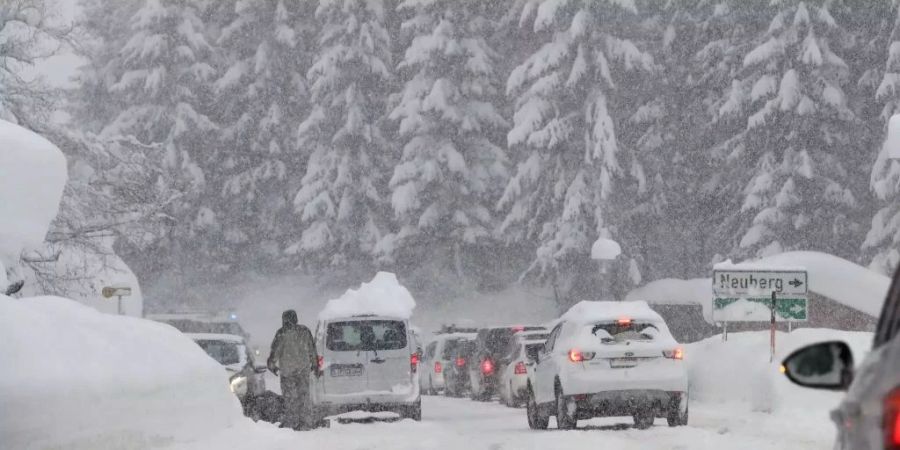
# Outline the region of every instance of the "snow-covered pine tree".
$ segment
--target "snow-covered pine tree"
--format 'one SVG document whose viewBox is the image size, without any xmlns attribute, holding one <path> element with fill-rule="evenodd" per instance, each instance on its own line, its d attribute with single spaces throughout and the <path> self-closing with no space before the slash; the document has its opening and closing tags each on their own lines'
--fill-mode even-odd
<svg viewBox="0 0 900 450">
<path fill-rule="evenodd" d="M 386 209 L 383 193 L 390 167 L 389 146 L 382 134 L 381 123 L 386 113 L 386 99 L 391 87 L 391 57 L 390 38 L 385 26 L 385 3 L 380 0 L 320 0 L 315 15 L 321 27 L 314 62 L 307 75 L 313 109 L 298 128 L 299 146 L 311 153 L 301 187 L 294 198 L 294 205 L 303 226 L 302 233 L 287 250 L 312 266 L 363 263 L 371 259 L 375 246 L 384 234 Z"/>
<path fill-rule="evenodd" d="M 616 238 L 613 198 L 620 180 L 640 171 L 638 162 L 618 141 L 615 124 L 628 113 L 613 110 L 617 86 L 631 71 L 652 69 L 652 58 L 625 37 L 636 20 L 636 10 L 632 1 L 573 1 L 545 0 L 526 3 L 521 16 L 521 25 L 531 27 L 543 45 L 512 72 L 507 83 L 507 93 L 516 98 L 513 129 L 508 133 L 508 143 L 517 163 L 516 172 L 507 185 L 499 205 L 507 214 L 498 231 L 509 241 L 535 240 L 540 243 L 531 269 L 552 277 L 563 274 L 574 279 L 594 277 L 594 266 L 588 259 L 592 242 L 599 237 Z"/>
<path fill-rule="evenodd" d="M 767 29 L 755 42 L 756 47 L 743 57 L 743 69 L 734 82 L 721 109 L 746 117 L 746 127 L 733 138 L 725 172 L 744 184 L 743 201 L 738 218 L 739 242 L 734 243 L 733 255 L 742 257 L 758 256 L 799 249 L 819 250 L 845 257 L 853 257 L 858 250 L 855 236 L 859 236 L 858 205 L 854 185 L 858 158 L 864 158 L 864 153 L 853 146 L 851 131 L 858 121 L 853 111 L 849 109 L 844 89 L 849 80 L 849 66 L 836 51 L 846 34 L 829 9 L 835 3 L 824 1 L 784 1 L 779 4 Z"/>
<path fill-rule="evenodd" d="M 889 275 L 900 265 L 900 160 L 891 156 L 897 154 L 897 141 L 886 140 L 880 150 L 871 170 L 870 185 L 879 203 L 879 208 L 872 219 L 870 229 L 862 246 L 864 254 L 873 270 Z M 894 20 L 887 44 L 886 61 L 882 70 L 882 76 L 876 92 L 876 98 L 883 107 L 881 111 L 880 119 L 883 129 L 888 125 L 892 116 L 900 113 L 900 9 L 897 1 L 893 1 Z"/>
<path fill-rule="evenodd" d="M 215 225 L 215 218 L 210 209 L 202 204 L 202 195 L 206 187 L 204 169 L 213 158 L 216 125 L 208 116 L 211 109 L 212 85 L 214 80 L 213 51 L 205 35 L 205 26 L 201 19 L 204 12 L 198 2 L 182 0 L 144 0 L 129 20 L 129 35 L 118 50 L 105 53 L 112 59 L 101 65 L 113 71 L 104 75 L 111 79 L 108 89 L 111 100 L 123 107 L 102 130 L 101 137 L 132 136 L 154 153 L 151 159 L 162 161 L 163 172 L 155 180 L 160 191 L 176 190 L 182 196 L 171 202 L 167 211 L 172 220 L 172 231 L 159 249 L 167 248 L 173 251 L 164 253 L 172 257 L 196 258 L 204 244 L 196 238 L 196 231 Z"/>
<path fill-rule="evenodd" d="M 491 209 L 505 181 L 505 152 L 500 146 L 507 124 L 498 107 L 502 94 L 497 63 L 499 56 L 488 44 L 496 19 L 495 3 L 489 0 L 460 3 L 454 0 L 407 0 L 399 6 L 400 11 L 411 13 L 401 28 L 413 36 L 398 69 L 404 76 L 405 84 L 390 118 L 399 122 L 399 133 L 404 143 L 402 159 L 394 169 L 390 183 L 392 207 L 399 223 L 397 232 L 385 236 L 379 249 L 384 259 L 420 260 L 409 255 L 423 253 L 452 255 L 457 274 L 463 276 L 463 254 L 474 255 L 474 246 L 490 239 L 495 225 Z"/>
<path fill-rule="evenodd" d="M 313 2 L 305 0 L 228 1 L 230 11 L 216 43 L 224 50 L 227 66 L 216 81 L 216 117 L 223 126 L 219 140 L 223 150 L 214 162 L 215 176 L 210 180 L 215 212 L 221 219 L 222 235 L 218 245 L 224 261 L 258 265 L 280 258 L 295 221 L 291 201 L 292 192 L 298 190 L 308 156 L 307 148 L 296 145 L 296 127 L 309 111 L 308 91 L 305 75 L 311 64 L 311 49 L 315 35 Z"/>
</svg>

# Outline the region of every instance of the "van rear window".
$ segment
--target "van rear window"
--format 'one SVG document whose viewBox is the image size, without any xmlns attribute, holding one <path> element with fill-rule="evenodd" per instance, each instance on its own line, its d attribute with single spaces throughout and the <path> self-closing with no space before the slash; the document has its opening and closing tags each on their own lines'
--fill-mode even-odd
<svg viewBox="0 0 900 450">
<path fill-rule="evenodd" d="M 335 322 L 328 324 L 327 331 L 326 346 L 329 351 L 344 351 L 399 350 L 407 347 L 407 334 L 404 322 L 389 320 L 363 320 L 359 321 Z"/>
</svg>

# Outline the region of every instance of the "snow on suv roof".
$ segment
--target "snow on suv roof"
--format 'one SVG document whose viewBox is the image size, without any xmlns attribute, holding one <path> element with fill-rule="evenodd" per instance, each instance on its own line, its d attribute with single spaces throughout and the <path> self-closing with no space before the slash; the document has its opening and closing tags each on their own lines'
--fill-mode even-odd
<svg viewBox="0 0 900 450">
<path fill-rule="evenodd" d="M 244 338 L 240 336 L 236 335 L 227 334 L 205 333 L 186 333 L 186 336 L 196 341 L 201 340 L 212 340 L 244 344 L 245 342 Z"/>
<path fill-rule="evenodd" d="M 659 322 L 663 322 L 662 318 L 659 314 L 652 310 L 646 301 L 582 301 L 571 307 L 566 313 L 561 316 L 561 320 L 577 323 L 591 323 L 606 320 L 615 320 L 621 318 L 628 318 L 632 320 L 639 320 Z"/>
</svg>

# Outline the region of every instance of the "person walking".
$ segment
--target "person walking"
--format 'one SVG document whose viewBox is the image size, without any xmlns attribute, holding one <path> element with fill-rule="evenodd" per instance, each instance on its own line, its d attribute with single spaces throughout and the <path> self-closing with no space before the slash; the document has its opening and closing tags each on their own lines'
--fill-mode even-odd
<svg viewBox="0 0 900 450">
<path fill-rule="evenodd" d="M 297 313 L 293 310 L 287 310 L 282 313 L 282 326 L 277 332 L 273 340 L 267 364 L 268 369 L 280 378 L 282 393 L 285 401 L 284 416 L 282 422 L 282 427 L 288 427 L 299 430 L 307 430 L 313 428 L 315 422 L 310 388 L 310 373 L 318 375 L 318 357 L 313 336 L 306 326 L 299 324 Z"/>
</svg>

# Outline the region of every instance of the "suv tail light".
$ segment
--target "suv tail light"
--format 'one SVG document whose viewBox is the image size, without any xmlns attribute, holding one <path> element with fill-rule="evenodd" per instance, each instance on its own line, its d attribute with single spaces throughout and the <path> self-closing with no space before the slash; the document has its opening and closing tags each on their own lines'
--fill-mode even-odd
<svg viewBox="0 0 900 450">
<path fill-rule="evenodd" d="M 900 386 L 891 391 L 884 400 L 883 421 L 883 430 L 886 450 L 896 450 L 900 449 Z"/>
<path fill-rule="evenodd" d="M 481 366 L 481 370 L 483 375 L 489 375 L 493 374 L 494 370 L 494 365 L 493 361 L 489 358 L 486 358 L 482 361 Z"/>
<path fill-rule="evenodd" d="M 515 365 L 514 372 L 517 375 L 523 375 L 527 374 L 527 371 L 525 363 L 520 361 Z"/>
<path fill-rule="evenodd" d="M 662 352 L 664 357 L 669 359 L 682 360 L 683 358 L 683 348 L 679 347 L 672 350 L 665 350 Z"/>
<path fill-rule="evenodd" d="M 568 353 L 568 357 L 571 362 L 581 362 L 591 360 L 595 357 L 595 352 L 583 352 L 577 349 L 571 349 Z"/>
<path fill-rule="evenodd" d="M 455 363 L 457 367 L 461 367 L 465 366 L 466 362 L 465 358 L 459 357 L 457 357 Z"/>
<path fill-rule="evenodd" d="M 442 365 L 440 361 L 436 361 L 434 364 L 434 373 L 438 374 L 442 373 Z"/>
<path fill-rule="evenodd" d="M 419 355 L 416 353 L 414 353 L 410 355 L 410 369 L 411 373 L 415 373 L 417 372 L 417 368 L 419 361 Z"/>
</svg>

